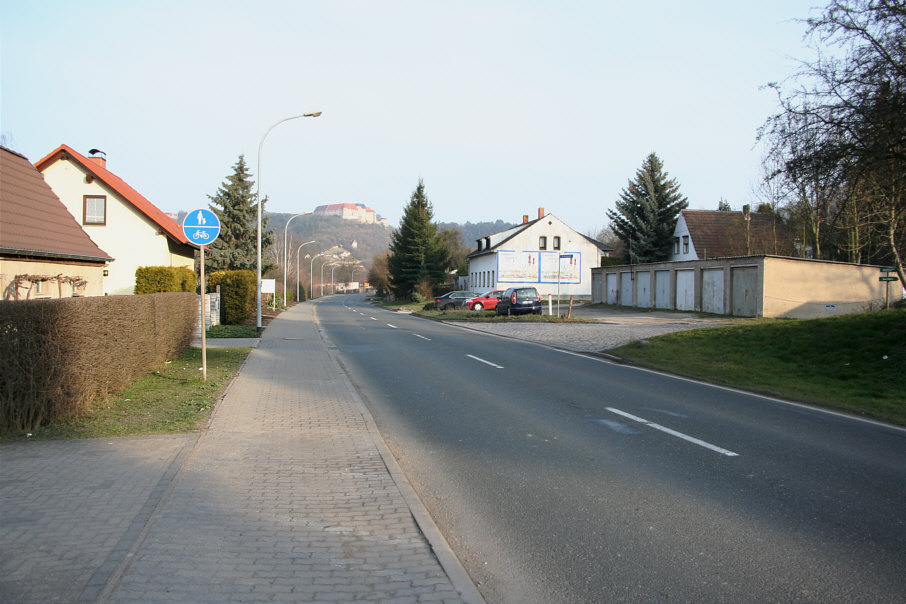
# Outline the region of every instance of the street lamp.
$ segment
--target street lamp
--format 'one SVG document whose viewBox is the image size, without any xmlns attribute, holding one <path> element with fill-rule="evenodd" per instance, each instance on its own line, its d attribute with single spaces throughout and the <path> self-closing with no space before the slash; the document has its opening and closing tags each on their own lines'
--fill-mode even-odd
<svg viewBox="0 0 906 604">
<path fill-rule="evenodd" d="M 324 263 L 323 263 L 321 268 L 320 287 L 320 297 L 323 297 L 323 280 L 324 270 L 325 266 L 334 264 L 336 263 L 326 262 Z"/>
<path fill-rule="evenodd" d="M 299 245 L 297 249 L 297 266 L 296 285 L 297 283 L 296 292 L 296 301 L 298 302 L 300 298 L 299 283 L 299 273 L 300 265 L 299 254 L 302 246 L 317 242 L 313 239 L 312 241 L 306 242 Z M 285 285 L 285 279 L 284 282 Z M 310 291 L 309 294 L 310 297 Z"/>
<path fill-rule="evenodd" d="M 334 278 L 334 272 L 338 266 L 342 266 L 339 264 L 337 264 L 332 267 L 331 276 L 331 282 L 332 292 L 336 294 L 336 286 Z"/>
<path fill-rule="evenodd" d="M 287 256 L 288 242 L 288 227 L 290 222 L 296 217 L 311 214 L 311 212 L 305 212 L 305 213 L 293 215 L 286 223 L 284 229 L 284 258 L 283 267 L 284 269 L 283 273 L 284 295 L 283 300 L 285 306 L 288 306 L 287 301 L 287 289 L 286 285 L 287 275 L 287 264 L 288 260 Z M 298 302 L 298 295 L 297 300 Z"/>
<path fill-rule="evenodd" d="M 321 115 L 321 111 L 317 111 L 282 119 L 270 126 L 261 139 L 258 149 L 258 168 L 257 175 L 258 179 L 256 196 L 257 200 L 257 272 L 256 301 L 256 322 L 257 328 L 260 332 L 262 325 L 261 290 L 262 280 L 262 220 L 261 197 L 262 186 L 261 167 L 261 158 L 263 145 L 268 135 L 275 127 L 284 122 L 303 117 L 317 117 Z"/>
<path fill-rule="evenodd" d="M 313 297 L 313 264 L 316 258 L 327 254 L 329 252 L 322 252 L 312 257 L 310 269 L 310 283 L 309 298 Z"/>
</svg>

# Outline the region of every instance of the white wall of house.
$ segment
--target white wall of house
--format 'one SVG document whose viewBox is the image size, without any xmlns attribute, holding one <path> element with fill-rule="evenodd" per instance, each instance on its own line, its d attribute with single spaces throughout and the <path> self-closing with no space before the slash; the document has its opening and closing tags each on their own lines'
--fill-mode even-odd
<svg viewBox="0 0 906 604">
<path fill-rule="evenodd" d="M 477 291 L 523 286 L 535 286 L 544 299 L 549 293 L 556 297 L 559 291 L 561 297 L 575 296 L 584 299 L 590 299 L 592 294 L 591 268 L 600 266 L 601 251 L 597 246 L 552 215 L 548 214 L 506 241 L 497 249 L 470 259 L 469 268 L 469 278 L 470 288 Z M 481 249 L 489 249 L 504 240 L 520 227 L 514 228 L 481 240 Z M 561 259 L 560 255 L 572 255 L 567 259 Z"/>
<path fill-rule="evenodd" d="M 0 298 L 5 300 L 26 299 L 64 298 L 75 296 L 96 296 L 103 295 L 102 285 L 104 265 L 75 262 L 29 261 L 18 259 L 0 258 Z M 64 279 L 32 283 L 25 280 L 17 289 L 15 281 L 16 275 L 28 275 L 49 277 L 62 276 Z M 81 287 L 75 287 L 66 277 L 81 279 L 87 283 Z"/>
<path fill-rule="evenodd" d="M 674 230 L 673 239 L 674 242 L 669 261 L 678 261 L 697 260 L 698 256 L 684 216 L 680 213 Z"/>
<path fill-rule="evenodd" d="M 159 226 L 98 180 L 87 181 L 85 171 L 71 160 L 58 160 L 43 171 L 45 180 L 76 220 L 96 244 L 114 258 L 108 268 L 108 276 L 104 278 L 103 293 L 111 295 L 134 294 L 135 272 L 139 266 L 177 266 L 194 267 L 194 258 L 171 252 L 167 236 L 161 233 Z M 102 225 L 84 224 L 84 197 L 86 196 L 106 196 L 106 223 Z"/>
</svg>

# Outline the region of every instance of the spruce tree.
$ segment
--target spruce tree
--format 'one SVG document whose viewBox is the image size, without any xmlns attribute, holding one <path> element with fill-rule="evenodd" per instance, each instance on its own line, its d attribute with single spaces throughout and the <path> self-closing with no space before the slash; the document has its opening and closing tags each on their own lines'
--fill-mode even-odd
<svg viewBox="0 0 906 604">
<path fill-rule="evenodd" d="M 433 209 L 424 191 L 424 183 L 420 178 L 417 188 L 412 194 L 406 207 L 398 229 L 392 235 L 388 262 L 393 290 L 398 297 L 409 297 L 420 283 L 432 286 L 444 282 L 447 256 L 438 236 L 436 224 L 432 223 Z"/>
<path fill-rule="evenodd" d="M 688 206 L 687 199 L 680 194 L 678 184 L 675 179 L 669 179 L 661 161 L 655 153 L 651 153 L 637 172 L 634 180 L 630 180 L 616 204 L 616 210 L 608 210 L 606 214 L 611 221 L 610 227 L 625 246 L 623 253 L 624 260 L 633 263 L 655 262 L 665 260 L 671 255 L 673 233 L 680 211 Z"/>
<path fill-rule="evenodd" d="M 241 154 L 233 169 L 233 173 L 227 177 L 215 196 L 208 196 L 212 203 L 208 206 L 219 218 L 221 225 L 219 237 L 209 248 L 206 264 L 213 270 L 257 270 L 257 203 L 253 192 L 254 182 L 251 178 L 243 156 Z M 273 233 L 267 230 L 267 218 L 262 214 L 262 274 L 274 265 L 264 263 L 267 249 L 273 244 Z M 262 213 L 266 202 L 265 198 L 262 202 Z"/>
</svg>

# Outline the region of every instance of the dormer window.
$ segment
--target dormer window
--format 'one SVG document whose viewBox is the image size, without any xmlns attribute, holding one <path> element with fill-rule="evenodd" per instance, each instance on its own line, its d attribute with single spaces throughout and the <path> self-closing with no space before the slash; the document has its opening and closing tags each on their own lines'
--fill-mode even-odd
<svg viewBox="0 0 906 604">
<path fill-rule="evenodd" d="M 686 235 L 682 237 L 683 245 L 683 254 L 688 254 L 689 252 L 689 237 L 690 236 Z"/>
</svg>

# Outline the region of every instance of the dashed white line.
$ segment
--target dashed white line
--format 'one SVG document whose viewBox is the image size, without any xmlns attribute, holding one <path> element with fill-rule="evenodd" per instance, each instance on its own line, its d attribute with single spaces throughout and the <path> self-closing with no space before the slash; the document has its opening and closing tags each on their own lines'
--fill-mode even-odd
<svg viewBox="0 0 906 604">
<path fill-rule="evenodd" d="M 502 369 L 505 368 L 501 366 L 473 355 L 469 354 L 470 355 L 465 355 L 468 357 L 478 361 L 496 368 Z"/>
<path fill-rule="evenodd" d="M 431 339 L 426 337 L 419 334 L 413 334 L 414 336 L 422 339 L 427 341 L 431 341 Z"/>
<path fill-rule="evenodd" d="M 625 412 L 608 406 L 607 410 L 611 412 L 626 418 L 692 443 L 726 456 L 737 456 L 739 454 L 676 431 Z"/>
<path fill-rule="evenodd" d="M 392 329 L 396 329 L 398 328 L 394 325 L 387 323 L 386 325 L 389 327 L 394 328 Z"/>
</svg>

